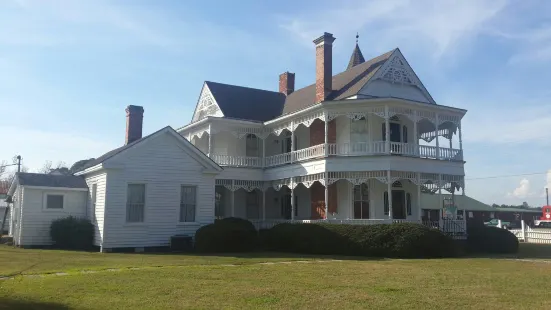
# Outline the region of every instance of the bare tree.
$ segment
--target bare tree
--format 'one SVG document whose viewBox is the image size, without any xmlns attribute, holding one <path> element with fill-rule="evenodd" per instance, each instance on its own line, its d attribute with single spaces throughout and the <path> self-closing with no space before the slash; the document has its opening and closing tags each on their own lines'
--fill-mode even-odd
<svg viewBox="0 0 551 310">
<path fill-rule="evenodd" d="M 48 160 L 46 160 L 42 167 L 37 170 L 38 173 L 42 173 L 45 174 L 49 173 L 52 168 L 52 161 Z"/>
</svg>

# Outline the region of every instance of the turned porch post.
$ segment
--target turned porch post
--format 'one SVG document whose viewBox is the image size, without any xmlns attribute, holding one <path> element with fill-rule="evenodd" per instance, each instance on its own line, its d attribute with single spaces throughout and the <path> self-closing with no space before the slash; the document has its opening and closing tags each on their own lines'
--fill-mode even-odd
<svg viewBox="0 0 551 310">
<path fill-rule="evenodd" d="M 436 158 L 439 159 L 440 159 L 439 139 L 439 116 L 440 115 L 436 114 L 435 135 L 436 133 Z"/>
<path fill-rule="evenodd" d="M 231 189 L 232 187 L 231 194 L 231 216 L 234 217 L 235 215 L 235 209 L 234 192 L 235 191 L 234 182 L 235 182 L 232 178 Z"/>
<path fill-rule="evenodd" d="M 328 217 L 329 210 L 328 205 L 329 202 L 328 197 L 328 180 L 327 173 L 326 171 L 324 178 L 325 187 L 324 190 L 325 194 L 324 196 L 325 202 L 325 218 L 327 221 Z"/>
<path fill-rule="evenodd" d="M 385 152 L 388 154 L 390 154 L 390 134 L 389 109 L 387 105 L 385 105 Z M 389 192 L 389 196 L 390 198 L 390 194 Z"/>
<path fill-rule="evenodd" d="M 212 133 L 211 126 L 209 123 L 208 142 L 208 150 L 207 155 L 209 157 L 213 157 L 211 156 L 212 148 Z"/>
<path fill-rule="evenodd" d="M 387 182 L 388 200 L 388 206 L 389 214 L 388 215 L 390 220 L 394 219 L 393 218 L 392 205 L 392 188 L 391 175 L 391 171 L 389 170 L 387 170 Z"/>
<path fill-rule="evenodd" d="M 418 123 L 417 125 L 418 119 L 417 112 L 415 109 L 414 113 L 413 130 L 413 134 L 415 149 L 415 155 L 419 155 L 419 144 L 418 127 Z"/>
<path fill-rule="evenodd" d="M 268 189 L 265 185 L 264 188 L 262 190 L 262 220 L 265 221 L 266 219 L 266 192 Z"/>
<path fill-rule="evenodd" d="M 267 136 L 263 139 L 262 140 L 262 161 L 261 163 L 262 167 L 265 167 L 266 155 L 266 141 L 268 138 L 268 136 Z"/>
<path fill-rule="evenodd" d="M 291 193 L 291 220 L 294 220 L 295 218 L 295 206 L 296 208 L 294 201 L 294 181 L 295 180 L 291 179 L 290 187 Z"/>
<path fill-rule="evenodd" d="M 418 220 L 421 221 L 422 221 L 422 216 L 421 197 L 421 181 L 420 173 L 417 173 L 417 179 L 418 183 L 417 188 L 417 196 L 418 214 Z"/>
<path fill-rule="evenodd" d="M 291 163 L 295 162 L 294 161 L 295 154 L 294 153 L 296 147 L 295 142 L 295 130 L 294 121 L 292 121 L 291 126 Z"/>
<path fill-rule="evenodd" d="M 328 136 L 328 126 L 329 118 L 327 113 L 327 111 L 325 115 L 324 128 L 324 136 L 325 152 L 325 156 L 326 158 L 329 154 Z"/>
<path fill-rule="evenodd" d="M 459 133 L 458 131 L 459 145 L 461 155 L 461 159 L 463 159 L 463 155 L 462 140 L 462 136 L 461 121 L 459 121 L 458 127 Z"/>
</svg>

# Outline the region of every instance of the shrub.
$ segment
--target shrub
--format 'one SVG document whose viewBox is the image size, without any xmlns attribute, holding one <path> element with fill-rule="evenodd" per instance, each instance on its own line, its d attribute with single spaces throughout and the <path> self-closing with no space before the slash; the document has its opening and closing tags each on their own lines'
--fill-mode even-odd
<svg viewBox="0 0 551 310">
<path fill-rule="evenodd" d="M 403 224 L 381 225 L 353 225 L 331 224 L 279 224 L 272 228 L 263 239 L 268 243 L 268 248 L 280 251 L 313 254 L 324 254 L 381 257 L 390 257 L 413 258 L 447 257 L 456 255 L 456 248 L 453 240 L 439 231 L 418 224 L 404 223 Z"/>
<path fill-rule="evenodd" d="M 508 230 L 499 228 L 482 225 L 470 225 L 468 228 L 467 247 L 469 251 L 473 252 L 502 254 L 513 253 L 517 253 L 519 245 L 518 238 Z"/>
<path fill-rule="evenodd" d="M 218 220 L 213 224 L 206 225 L 197 230 L 195 237 L 195 247 L 197 251 L 207 253 L 238 252 L 250 251 L 255 249 L 258 239 L 257 232 L 253 224 L 249 221 L 237 218 L 225 218 L 227 219 Z"/>
<path fill-rule="evenodd" d="M 56 247 L 66 249 L 89 249 L 93 247 L 94 233 L 94 225 L 87 219 L 70 216 L 68 217 L 54 220 L 51 224 L 50 229 L 50 236 Z"/>
</svg>

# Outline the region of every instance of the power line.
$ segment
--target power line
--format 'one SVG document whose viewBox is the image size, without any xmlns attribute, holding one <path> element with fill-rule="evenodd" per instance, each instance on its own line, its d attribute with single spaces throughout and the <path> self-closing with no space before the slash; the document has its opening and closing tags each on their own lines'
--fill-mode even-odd
<svg viewBox="0 0 551 310">
<path fill-rule="evenodd" d="M 490 176 L 484 177 L 472 178 L 464 179 L 467 180 L 473 180 L 492 179 L 501 178 L 512 177 L 523 176 L 540 175 L 544 175 L 548 173 L 547 170 L 546 172 L 530 173 L 519 174 L 505 175 Z"/>
</svg>

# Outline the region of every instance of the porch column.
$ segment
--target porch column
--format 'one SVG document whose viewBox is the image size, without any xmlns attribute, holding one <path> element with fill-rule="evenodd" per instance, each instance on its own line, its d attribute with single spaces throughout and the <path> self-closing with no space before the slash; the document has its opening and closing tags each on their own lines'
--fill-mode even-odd
<svg viewBox="0 0 551 310">
<path fill-rule="evenodd" d="M 413 134 L 415 149 L 415 155 L 419 155 L 419 146 L 418 129 L 417 125 L 418 126 L 417 122 L 418 122 L 417 112 L 415 109 L 414 114 L 413 130 Z"/>
<path fill-rule="evenodd" d="M 292 121 L 291 124 L 291 163 L 295 162 L 294 161 L 295 154 L 294 153 L 296 146 L 294 142 L 295 138 L 295 134 L 294 121 Z"/>
<path fill-rule="evenodd" d="M 231 189 L 232 187 L 231 194 L 231 216 L 234 217 L 235 215 L 235 209 L 234 192 L 235 190 L 234 185 L 234 181 L 232 178 Z"/>
<path fill-rule="evenodd" d="M 328 126 L 329 118 L 327 114 L 326 113 L 324 124 L 324 135 L 325 153 L 326 158 L 329 154 L 328 136 Z"/>
<path fill-rule="evenodd" d="M 462 160 L 463 159 L 462 142 L 462 135 L 461 122 L 459 122 L 458 127 L 458 131 L 459 145 L 461 156 Z"/>
<path fill-rule="evenodd" d="M 392 203 L 392 188 L 391 175 L 391 171 L 389 170 L 387 170 L 387 183 L 388 199 L 389 215 L 389 219 L 393 220 Z"/>
<path fill-rule="evenodd" d="M 208 141 L 208 149 L 207 156 L 210 157 L 211 157 L 212 145 L 212 134 L 211 125 L 209 124 Z"/>
<path fill-rule="evenodd" d="M 439 116 L 440 115 L 436 114 L 435 135 L 436 133 L 436 158 L 439 159 L 440 159 L 439 141 Z"/>
<path fill-rule="evenodd" d="M 294 220 L 295 212 L 295 207 L 296 207 L 294 203 L 294 182 L 292 179 L 291 182 L 290 186 L 291 192 L 291 220 Z"/>
<path fill-rule="evenodd" d="M 324 177 L 325 189 L 324 187 L 325 210 L 325 218 L 327 221 L 328 217 L 328 181 L 327 172 L 326 172 Z"/>
<path fill-rule="evenodd" d="M 422 220 L 422 216 L 421 197 L 421 186 L 420 179 L 421 181 L 420 174 L 421 173 L 417 173 L 417 178 L 418 182 L 417 189 L 417 196 L 418 214 L 418 220 L 420 221 Z"/>
<path fill-rule="evenodd" d="M 439 200 L 439 209 L 442 210 L 443 206 L 442 186 L 442 175 L 440 174 L 438 174 L 438 182 Z"/>
<path fill-rule="evenodd" d="M 265 221 L 266 219 L 266 193 L 267 189 L 264 185 L 264 187 L 262 191 L 262 220 Z"/>
<path fill-rule="evenodd" d="M 385 105 L 385 152 L 388 154 L 390 154 L 390 132 L 389 113 L 389 109 L 387 105 Z M 389 192 L 389 196 L 390 198 L 390 194 Z M 389 181 L 390 183 L 390 178 Z"/>
<path fill-rule="evenodd" d="M 266 155 L 266 141 L 268 138 L 269 137 L 264 137 L 266 138 L 262 139 L 262 159 L 261 163 L 262 167 L 265 167 Z"/>
</svg>

